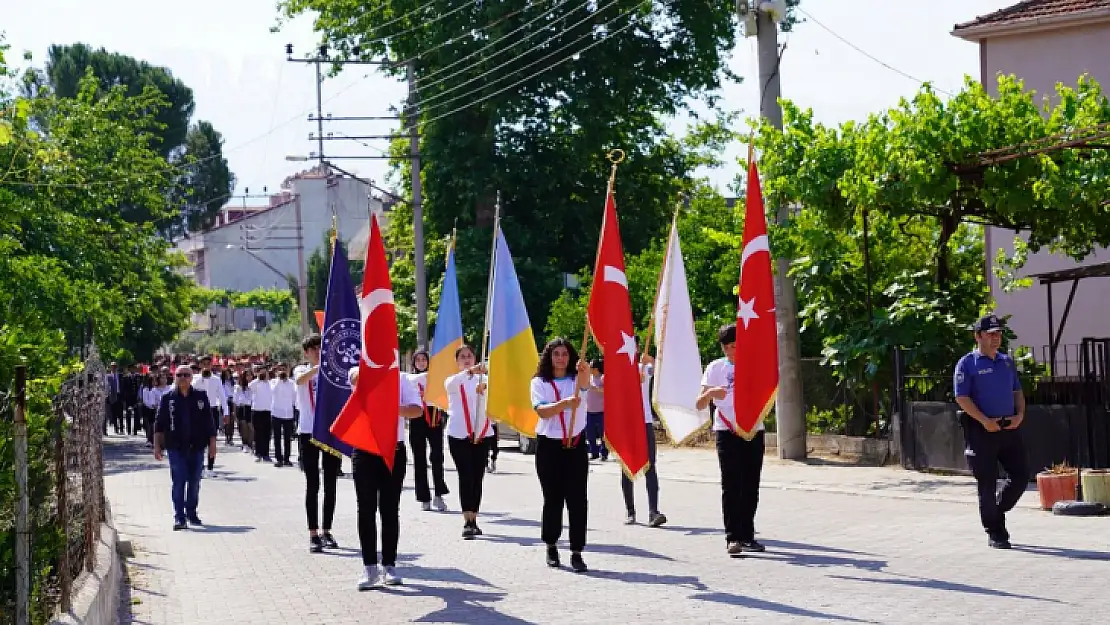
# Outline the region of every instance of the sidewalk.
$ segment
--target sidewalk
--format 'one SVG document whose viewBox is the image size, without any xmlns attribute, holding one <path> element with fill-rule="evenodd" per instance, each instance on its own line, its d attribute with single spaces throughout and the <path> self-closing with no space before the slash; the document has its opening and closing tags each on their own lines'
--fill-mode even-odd
<svg viewBox="0 0 1110 625">
<path fill-rule="evenodd" d="M 916 472 L 894 467 L 878 467 L 858 466 L 817 459 L 804 462 L 779 460 L 773 456 L 766 456 L 761 483 L 763 489 L 820 492 L 876 497 L 957 503 L 977 504 L 975 480 L 971 476 L 944 475 Z M 699 483 L 718 483 L 721 475 L 714 449 L 673 448 L 661 444 L 657 451 L 657 462 L 660 476 L 673 481 Z M 616 475 L 620 470 L 619 464 L 612 460 L 604 463 L 592 460 L 591 467 L 595 473 Z M 1030 484 L 1024 497 L 1018 503 L 1019 507 L 1037 509 L 1039 503 L 1035 493 L 1035 485 Z M 534 462 L 533 457 L 509 452 L 501 454 L 501 458 L 517 462 Z"/>
</svg>

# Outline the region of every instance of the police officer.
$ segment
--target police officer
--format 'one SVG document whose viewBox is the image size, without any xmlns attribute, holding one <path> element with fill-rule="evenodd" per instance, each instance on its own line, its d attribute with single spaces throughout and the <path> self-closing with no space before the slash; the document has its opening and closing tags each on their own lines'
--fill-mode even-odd
<svg viewBox="0 0 1110 625">
<path fill-rule="evenodd" d="M 977 481 L 980 516 L 991 548 L 1007 549 L 1011 547 L 1004 514 L 1013 508 L 1024 492 L 1029 478 L 1025 450 L 1019 428 L 1024 418 L 1025 402 L 1015 364 L 1011 357 L 999 351 L 1003 323 L 992 313 L 976 321 L 974 332 L 977 348 L 960 359 L 955 368 L 954 379 L 956 401 L 964 413 L 961 418 L 965 433 L 967 461 Z M 1000 463 L 1007 476 L 1004 486 L 998 490 L 998 467 Z"/>
<path fill-rule="evenodd" d="M 168 455 L 172 482 L 171 492 L 174 509 L 174 531 L 186 529 L 186 524 L 203 525 L 197 514 L 201 479 L 206 448 L 210 460 L 216 457 L 216 430 L 212 418 L 212 406 L 205 391 L 192 387 L 193 371 L 188 365 L 181 365 L 176 370 L 174 388 L 163 397 L 156 417 L 154 443 L 154 458 L 161 461 L 164 449 Z"/>
</svg>

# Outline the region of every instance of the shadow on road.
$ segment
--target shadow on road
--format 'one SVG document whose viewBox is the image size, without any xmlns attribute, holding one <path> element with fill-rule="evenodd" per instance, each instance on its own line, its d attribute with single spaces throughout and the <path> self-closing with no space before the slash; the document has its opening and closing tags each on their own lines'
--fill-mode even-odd
<svg viewBox="0 0 1110 625">
<path fill-rule="evenodd" d="M 1056 557 L 1079 560 L 1084 560 L 1105 561 L 1110 560 L 1110 553 L 1106 552 L 1060 548 L 1035 545 L 1025 545 L 1013 544 L 1013 550 L 1038 555 Z"/>
<path fill-rule="evenodd" d="M 860 623 L 869 623 L 874 622 L 835 614 L 822 612 L 770 601 L 740 595 L 718 592 L 709 592 L 692 595 L 692 599 L 772 612 L 785 615 L 803 617 L 833 621 L 838 621 Z"/>
<path fill-rule="evenodd" d="M 846 567 L 877 572 L 884 570 L 888 565 L 888 561 L 880 559 L 860 558 L 847 557 L 843 555 L 829 555 L 829 553 L 838 553 L 850 555 L 869 555 L 801 543 L 793 543 L 781 541 L 766 541 L 766 545 L 769 549 L 767 553 L 754 554 L 750 557 L 777 561 L 796 566 L 819 568 L 830 567 Z"/>
<path fill-rule="evenodd" d="M 834 579 L 919 588 L 986 596 L 1024 599 L 1055 603 L 1062 603 L 1055 599 L 1015 593 L 984 587 L 948 581 L 895 574 L 899 577 L 885 578 L 870 578 L 836 575 L 829 575 L 829 579 Z"/>
<path fill-rule="evenodd" d="M 218 525 L 207 524 L 200 526 L 189 525 L 188 531 L 199 533 L 213 533 L 244 534 L 254 531 L 256 528 L 252 526 L 246 526 L 230 525 L 224 526 Z"/>
<path fill-rule="evenodd" d="M 635 547 L 624 545 L 619 545 L 588 543 L 583 553 L 599 553 L 655 560 L 674 561 L 671 557 Z M 526 547 L 542 545 L 542 541 L 537 537 L 532 537 L 497 535 L 486 534 L 476 540 L 495 543 L 510 544 Z"/>
<path fill-rule="evenodd" d="M 533 622 L 498 612 L 495 608 L 487 604 L 502 601 L 508 594 L 503 592 L 476 591 L 464 588 L 433 586 L 424 584 L 406 584 L 406 589 L 413 589 L 423 596 L 434 597 L 443 601 L 443 607 L 414 620 L 418 623 L 481 623 L 485 625 L 533 625 Z"/>
<path fill-rule="evenodd" d="M 668 575 L 660 575 L 635 571 L 613 571 L 591 570 L 584 574 L 588 577 L 611 580 L 633 584 L 659 585 L 671 587 L 687 588 L 691 590 L 705 592 L 711 590 L 698 577 L 692 576 Z"/>
</svg>

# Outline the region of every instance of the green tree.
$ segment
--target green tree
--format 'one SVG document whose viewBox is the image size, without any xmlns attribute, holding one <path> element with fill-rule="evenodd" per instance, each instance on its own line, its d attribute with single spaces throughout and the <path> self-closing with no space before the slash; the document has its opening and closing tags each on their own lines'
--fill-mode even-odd
<svg viewBox="0 0 1110 625">
<path fill-rule="evenodd" d="M 664 232 L 677 194 L 687 187 L 698 160 L 666 135 L 665 120 L 698 99 L 715 106 L 715 90 L 732 77 L 724 65 L 738 35 L 731 3 L 657 2 L 634 0 L 546 5 L 523 0 L 465 5 L 453 2 L 286 0 L 279 5 L 285 17 L 314 13 L 315 27 L 341 58 L 371 55 L 412 62 L 421 104 L 420 125 L 425 217 L 429 238 L 446 237 L 458 227 L 459 281 L 465 324 L 481 318 L 485 296 L 484 263 L 461 260 L 487 258 L 494 208 L 500 191 L 504 230 L 514 253 L 533 327 L 543 328 L 549 303 L 561 293 L 562 273 L 573 273 L 592 263 L 610 168 L 604 154 L 616 147 L 628 155 L 618 176 L 624 248 L 636 254 Z M 411 172 L 403 160 L 401 179 L 407 181 Z M 403 62 L 386 70 L 401 75 Z M 394 145 L 396 156 L 403 156 L 400 143 Z"/>
<path fill-rule="evenodd" d="M 90 71 L 97 82 L 100 94 L 122 86 L 126 97 L 138 97 L 149 89 L 163 95 L 162 103 L 152 111 L 155 123 L 149 130 L 148 139 L 155 151 L 180 169 L 175 184 L 167 188 L 173 210 L 159 221 L 161 229 L 170 236 L 182 235 L 185 228 L 202 229 L 210 225 L 234 188 L 234 177 L 222 152 L 223 139 L 208 121 L 191 124 L 195 104 L 192 90 L 166 68 L 152 65 L 129 56 L 78 43 L 70 45 L 52 45 L 48 51 L 45 70 L 28 75 L 28 93 L 33 94 L 46 87 L 62 98 L 77 98 L 82 80 Z M 125 215 L 134 221 L 152 221 L 152 211 L 144 205 L 121 205 Z"/>
</svg>

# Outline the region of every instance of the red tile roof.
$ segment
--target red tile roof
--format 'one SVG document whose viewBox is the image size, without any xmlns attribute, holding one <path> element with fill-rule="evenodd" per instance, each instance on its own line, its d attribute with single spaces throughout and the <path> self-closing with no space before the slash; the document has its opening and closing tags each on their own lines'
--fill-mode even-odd
<svg viewBox="0 0 1110 625">
<path fill-rule="evenodd" d="M 953 33 L 958 34 L 963 30 L 981 27 L 1005 26 L 1018 25 L 1023 22 L 1031 22 L 1048 18 L 1060 17 L 1088 11 L 1103 9 L 1110 9 L 1110 0 L 1027 0 L 982 16 L 970 21 L 956 25 Z"/>
</svg>

